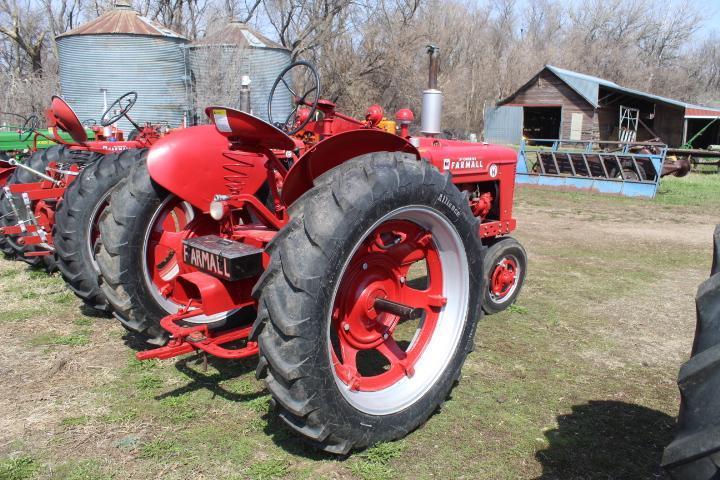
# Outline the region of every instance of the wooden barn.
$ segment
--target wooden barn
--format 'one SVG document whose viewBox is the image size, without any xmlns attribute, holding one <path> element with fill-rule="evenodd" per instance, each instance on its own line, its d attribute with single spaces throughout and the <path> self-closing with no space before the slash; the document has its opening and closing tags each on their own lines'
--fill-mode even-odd
<svg viewBox="0 0 720 480">
<path fill-rule="evenodd" d="M 720 109 L 695 105 L 623 87 L 607 80 L 547 65 L 542 70 L 511 95 L 485 111 L 484 140 L 492 143 L 519 144 L 522 138 L 535 141 L 543 139 L 622 141 L 647 141 L 657 138 L 671 147 L 680 147 L 693 138 L 692 148 L 705 148 L 713 144 L 720 144 Z"/>
</svg>

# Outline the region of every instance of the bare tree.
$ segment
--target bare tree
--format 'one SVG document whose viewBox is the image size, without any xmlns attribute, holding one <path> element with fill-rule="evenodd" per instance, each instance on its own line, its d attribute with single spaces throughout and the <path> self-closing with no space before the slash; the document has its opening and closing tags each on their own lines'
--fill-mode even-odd
<svg viewBox="0 0 720 480">
<path fill-rule="evenodd" d="M 612 80 L 623 85 L 692 102 L 720 105 L 720 32 L 703 39 L 697 30 L 702 20 L 695 2 L 666 3 L 659 0 L 535 0 L 531 2 L 507 0 L 133 0 L 139 13 L 193 40 L 204 38 L 208 32 L 232 19 L 252 24 L 292 51 L 292 58 L 312 60 L 321 72 L 324 96 L 338 103 L 346 112 L 361 116 L 368 105 L 379 102 L 390 115 L 398 108 L 410 107 L 419 115 L 421 93 L 426 81 L 425 45 L 438 44 L 442 52 L 440 85 L 445 93 L 444 126 L 458 136 L 483 129 L 483 108 L 510 94 L 548 63 Z M 113 8 L 113 0 L 0 0 L 0 83 L 9 86 L 0 102 L 0 108 L 12 108 L 26 112 L 42 109 L 50 93 L 57 90 L 57 55 L 54 37 Z M 237 66 L 243 62 L 242 55 L 229 58 L 227 53 L 218 53 L 219 63 L 197 77 L 198 104 L 234 99 L 237 94 Z"/>
<path fill-rule="evenodd" d="M 309 51 L 320 47 L 326 43 L 334 36 L 346 33 L 343 28 L 345 22 L 343 17 L 352 2 L 351 0 L 264 0 L 263 4 L 268 21 L 275 31 L 282 45 L 291 50 L 293 59 L 300 57 Z"/>
<path fill-rule="evenodd" d="M 19 74 L 22 70 L 23 54 L 27 56 L 34 74 L 42 74 L 42 62 L 43 48 L 46 38 L 47 30 L 42 20 L 42 16 L 28 1 L 16 0 L 0 0 L 0 33 L 11 40 L 15 49 L 15 71 Z"/>
</svg>

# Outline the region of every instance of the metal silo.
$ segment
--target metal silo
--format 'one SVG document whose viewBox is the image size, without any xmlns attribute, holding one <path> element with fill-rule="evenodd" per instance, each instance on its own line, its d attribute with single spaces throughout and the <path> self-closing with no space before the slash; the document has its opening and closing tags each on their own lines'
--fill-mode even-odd
<svg viewBox="0 0 720 480">
<path fill-rule="evenodd" d="M 186 52 L 187 39 L 141 16 L 130 7 L 126 0 L 116 0 L 114 8 L 97 18 L 57 37 L 61 94 L 73 107 L 81 120 L 92 119 L 99 121 L 105 106 L 129 91 L 136 91 L 139 98 L 129 115 L 137 122 L 167 122 L 172 126 L 180 126 L 189 109 L 188 100 L 189 91 Z M 132 127 L 126 120 L 122 120 L 119 126 L 128 132 Z"/>
<path fill-rule="evenodd" d="M 198 121 L 205 122 L 203 110 L 207 105 L 220 104 L 235 108 L 239 107 L 240 86 L 242 77 L 246 75 L 251 79 L 251 109 L 255 116 L 267 120 L 267 100 L 272 84 L 277 76 L 291 61 L 290 51 L 281 45 L 272 41 L 247 25 L 237 21 L 232 21 L 224 27 L 212 33 L 189 47 L 189 55 L 193 88 L 193 93 Z M 288 89 L 278 87 L 273 105 L 273 113 L 277 112 L 277 120 L 283 120 L 290 112 L 292 99 Z"/>
</svg>

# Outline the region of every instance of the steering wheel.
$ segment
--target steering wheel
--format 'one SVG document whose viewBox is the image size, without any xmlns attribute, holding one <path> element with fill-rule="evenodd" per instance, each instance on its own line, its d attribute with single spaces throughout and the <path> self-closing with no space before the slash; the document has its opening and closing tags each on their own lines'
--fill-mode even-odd
<svg viewBox="0 0 720 480">
<path fill-rule="evenodd" d="M 320 79 L 316 68 L 307 61 L 297 61 L 287 66 L 278 76 L 274 82 L 268 97 L 268 122 L 289 135 L 292 135 L 302 130 L 312 119 L 316 111 L 320 96 Z M 274 121 L 272 113 L 272 107 L 276 89 L 280 84 L 292 94 L 293 108 L 283 121 Z M 301 106 L 309 107 L 309 114 L 304 114 L 299 118 L 299 110 Z M 300 96 L 296 91 L 303 92 Z"/>
<path fill-rule="evenodd" d="M 26 118 L 23 124 L 18 131 L 19 135 L 19 139 L 21 142 L 25 142 L 29 140 L 33 133 L 38 129 L 39 125 L 39 118 L 33 114 Z"/>
<path fill-rule="evenodd" d="M 138 96 L 136 92 L 132 91 L 123 95 L 114 101 L 103 114 L 100 122 L 103 127 L 109 126 L 117 122 L 129 112 L 136 102 Z M 111 117 L 113 110 L 117 106 L 121 109 L 118 113 Z M 123 101 L 126 104 L 123 106 Z"/>
</svg>

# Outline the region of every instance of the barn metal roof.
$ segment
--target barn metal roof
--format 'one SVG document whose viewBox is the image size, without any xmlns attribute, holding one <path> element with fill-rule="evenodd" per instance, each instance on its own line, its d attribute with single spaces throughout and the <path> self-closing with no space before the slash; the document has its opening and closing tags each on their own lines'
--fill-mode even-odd
<svg viewBox="0 0 720 480">
<path fill-rule="evenodd" d="M 140 13 L 133 10 L 127 0 L 116 0 L 114 4 L 114 8 L 94 19 L 74 29 L 57 36 L 59 38 L 80 35 L 123 34 L 167 37 L 184 39 L 184 37 L 169 29 L 138 14 Z"/>
<path fill-rule="evenodd" d="M 220 29 L 207 35 L 202 39 L 195 42 L 195 45 L 226 45 L 242 47 L 267 48 L 271 48 L 287 50 L 284 46 L 269 39 L 261 33 L 241 21 L 233 20 Z"/>
<path fill-rule="evenodd" d="M 575 91 L 594 107 L 599 108 L 599 90 L 600 86 L 630 95 L 644 98 L 659 102 L 684 108 L 687 116 L 720 117 L 720 109 L 704 106 L 696 105 L 681 101 L 621 86 L 611 81 L 597 77 L 564 69 L 551 65 L 545 65 L 544 69 L 547 69 L 558 77 Z"/>
</svg>

